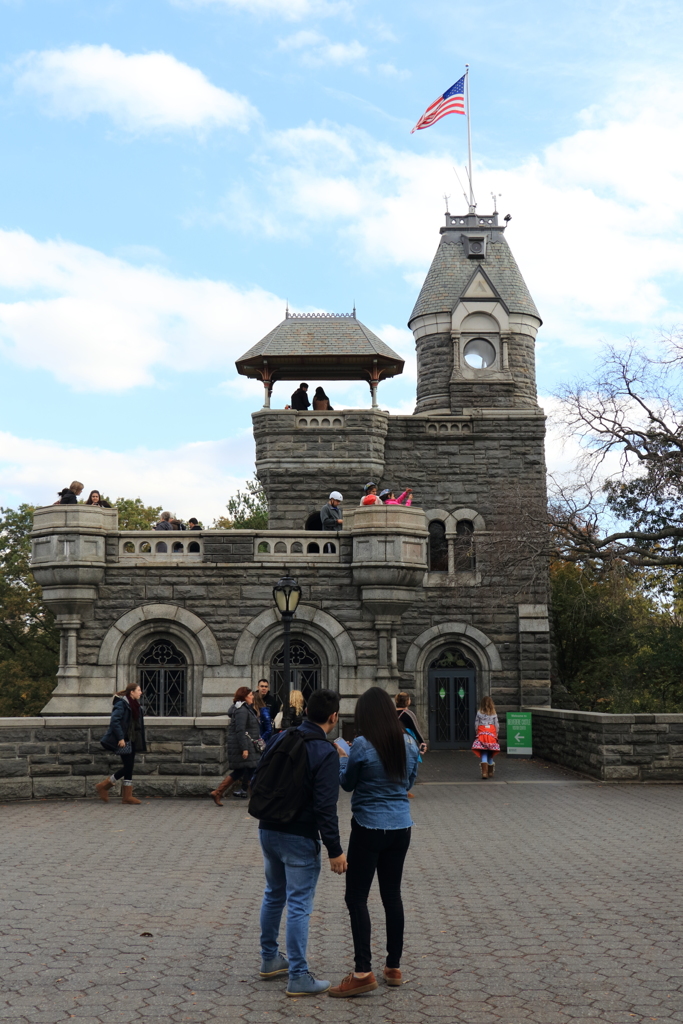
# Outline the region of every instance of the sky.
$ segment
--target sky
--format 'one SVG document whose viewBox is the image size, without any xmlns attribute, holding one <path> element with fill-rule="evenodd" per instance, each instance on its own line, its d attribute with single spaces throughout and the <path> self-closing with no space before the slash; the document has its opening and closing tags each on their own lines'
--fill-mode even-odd
<svg viewBox="0 0 683 1024">
<path fill-rule="evenodd" d="M 250 414 L 262 404 L 262 386 L 237 375 L 233 362 L 283 318 L 286 303 L 296 311 L 358 312 L 361 320 L 407 359 L 404 375 L 380 386 L 380 406 L 407 413 L 414 408 L 414 343 L 406 323 L 439 239 L 445 204 L 461 212 L 466 148 L 466 118 L 453 114 L 425 131 L 409 132 L 426 107 L 470 66 L 474 184 L 479 211 L 511 213 L 507 237 L 544 321 L 537 348 L 539 394 L 550 413 L 556 386 L 589 372 L 603 345 L 637 337 L 656 350 L 662 330 L 683 322 L 683 23 L 678 2 L 609 0 L 552 5 L 536 0 L 481 0 L 476 4 L 373 0 L 0 0 L 0 505 L 49 504 L 74 477 L 110 496 L 130 496 L 209 523 L 254 470 Z M 370 405 L 367 385 L 337 382 L 326 388 L 336 407 Z M 548 462 L 561 467 L 568 459 L 551 430 Z M 275 388 L 272 405 L 284 407 L 291 387 L 285 382 Z"/>
</svg>

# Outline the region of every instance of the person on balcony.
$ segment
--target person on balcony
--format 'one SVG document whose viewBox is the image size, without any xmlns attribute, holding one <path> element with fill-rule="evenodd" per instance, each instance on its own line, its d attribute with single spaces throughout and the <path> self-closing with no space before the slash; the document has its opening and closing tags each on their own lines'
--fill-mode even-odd
<svg viewBox="0 0 683 1024">
<path fill-rule="evenodd" d="M 311 404 L 307 394 L 308 388 L 308 383 L 301 383 L 298 389 L 291 395 L 291 408 L 300 411 L 305 411 L 309 409 Z"/>
<path fill-rule="evenodd" d="M 155 530 L 165 531 L 175 529 L 172 525 L 172 517 L 170 512 L 165 511 L 161 513 L 159 522 L 157 522 L 153 528 Z"/>
<path fill-rule="evenodd" d="M 102 498 L 100 492 L 97 490 L 92 490 L 88 498 L 85 503 L 87 505 L 95 506 L 108 509 L 112 507 L 106 500 Z"/>
<path fill-rule="evenodd" d="M 363 496 L 360 501 L 360 506 L 381 505 L 382 501 L 378 494 L 378 486 L 373 482 L 368 482 L 364 488 Z"/>
<path fill-rule="evenodd" d="M 73 481 L 68 488 L 64 488 L 62 491 L 58 492 L 58 501 L 54 503 L 63 505 L 74 504 L 78 504 L 78 496 L 82 493 L 84 486 L 80 481 Z"/>
<path fill-rule="evenodd" d="M 331 405 L 328 397 L 321 386 L 316 388 L 313 399 L 313 411 L 333 411 L 333 407 Z"/>
<path fill-rule="evenodd" d="M 201 531 L 202 529 L 197 519 L 193 517 L 188 520 L 188 525 L 189 523 L 188 529 L 191 531 Z"/>
<path fill-rule="evenodd" d="M 328 502 L 320 511 L 321 527 L 323 531 L 332 531 L 336 533 L 340 532 L 342 528 L 343 522 L 341 511 L 339 507 L 344 498 L 339 491 L 332 491 L 329 497 Z M 334 546 L 327 542 L 323 547 L 323 553 L 334 553 Z"/>
<path fill-rule="evenodd" d="M 411 506 L 412 502 L 412 488 L 407 488 L 397 499 L 395 496 L 395 492 L 389 489 L 386 489 L 381 492 L 379 496 L 382 502 L 386 505 L 404 505 L 407 507 Z"/>
</svg>

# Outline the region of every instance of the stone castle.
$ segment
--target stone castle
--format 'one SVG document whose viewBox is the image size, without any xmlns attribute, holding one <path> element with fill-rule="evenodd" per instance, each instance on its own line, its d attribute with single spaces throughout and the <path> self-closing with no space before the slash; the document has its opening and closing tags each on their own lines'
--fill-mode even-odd
<svg viewBox="0 0 683 1024">
<path fill-rule="evenodd" d="M 267 676 L 284 693 L 282 625 L 271 590 L 284 574 L 296 576 L 303 594 L 292 625 L 292 687 L 307 693 L 320 685 L 340 690 L 343 720 L 350 720 L 356 696 L 371 685 L 410 692 L 435 749 L 470 746 L 477 700 L 490 692 L 501 712 L 550 703 L 550 659 L 543 515 L 545 504 L 544 416 L 536 401 L 534 345 L 540 318 L 495 215 L 482 217 L 472 208 L 464 217 L 447 214 L 437 251 L 409 321 L 417 349 L 417 401 L 413 415 L 391 415 L 377 405 L 380 382 L 402 370 L 404 361 L 354 316 L 290 315 L 237 362 L 239 372 L 263 382 L 266 404 L 253 415 L 257 472 L 269 500 L 268 530 L 207 530 L 197 533 L 119 531 L 116 511 L 83 506 L 49 506 L 34 513 L 32 570 L 62 631 L 61 657 L 56 689 L 42 714 L 47 718 L 108 715 L 112 693 L 138 677 L 143 686 L 148 715 L 177 726 L 225 715 L 236 688 Z M 270 408 L 276 382 L 363 379 L 370 385 L 371 406 L 323 413 Z M 358 506 L 363 486 L 369 479 L 394 489 L 414 488 L 414 506 Z M 344 530 L 337 536 L 320 532 L 318 513 L 332 488 L 344 493 Z"/>
</svg>

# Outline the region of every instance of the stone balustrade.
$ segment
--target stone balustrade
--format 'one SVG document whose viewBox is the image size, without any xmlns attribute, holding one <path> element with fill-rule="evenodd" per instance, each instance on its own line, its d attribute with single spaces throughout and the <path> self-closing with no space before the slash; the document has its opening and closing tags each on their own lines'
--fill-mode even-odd
<svg viewBox="0 0 683 1024">
<path fill-rule="evenodd" d="M 341 545 L 335 533 L 322 531 L 268 531 L 257 531 L 253 537 L 254 553 L 254 560 L 266 564 L 287 561 L 292 563 L 315 560 L 330 563 L 339 562 Z"/>
<path fill-rule="evenodd" d="M 133 562 L 143 564 L 150 562 L 183 562 L 202 561 L 203 553 L 203 543 L 200 535 L 193 531 L 126 531 L 119 534 L 118 554 L 120 562 Z"/>
</svg>

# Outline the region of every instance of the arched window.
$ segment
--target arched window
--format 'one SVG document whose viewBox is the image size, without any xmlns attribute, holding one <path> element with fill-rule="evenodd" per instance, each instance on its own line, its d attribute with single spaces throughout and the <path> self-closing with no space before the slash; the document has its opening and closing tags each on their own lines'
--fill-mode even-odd
<svg viewBox="0 0 683 1024">
<path fill-rule="evenodd" d="M 142 689 L 142 699 L 144 714 L 152 716 L 182 716 L 186 714 L 187 696 L 187 661 L 184 655 L 170 640 L 158 639 L 153 641 L 138 659 L 138 680 Z"/>
<path fill-rule="evenodd" d="M 284 651 L 282 647 L 273 657 L 271 663 L 271 685 L 275 693 L 283 700 L 285 690 L 300 690 L 303 694 L 306 702 L 314 690 L 319 688 L 321 684 L 321 662 L 318 656 L 304 640 L 292 638 L 290 642 L 290 687 L 284 687 Z"/>
<path fill-rule="evenodd" d="M 432 520 L 429 524 L 429 570 L 432 572 L 448 572 L 448 546 L 444 523 L 438 520 Z"/>
<path fill-rule="evenodd" d="M 474 572 L 476 568 L 476 563 L 474 537 L 474 525 L 470 520 L 462 519 L 457 522 L 456 529 L 456 535 L 454 541 L 454 565 L 455 571 L 465 571 Z"/>
<path fill-rule="evenodd" d="M 322 523 L 320 513 L 319 511 L 311 514 L 308 517 L 305 524 L 305 529 L 318 531 L 322 529 Z"/>
</svg>

